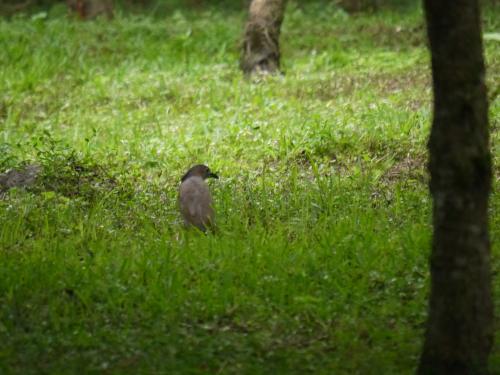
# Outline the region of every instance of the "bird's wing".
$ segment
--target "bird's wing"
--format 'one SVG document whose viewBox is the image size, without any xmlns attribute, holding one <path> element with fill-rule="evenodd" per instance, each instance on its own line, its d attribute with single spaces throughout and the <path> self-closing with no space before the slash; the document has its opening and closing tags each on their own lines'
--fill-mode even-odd
<svg viewBox="0 0 500 375">
<path fill-rule="evenodd" d="M 190 216 L 195 217 L 201 217 L 202 211 L 202 206 L 203 196 L 202 191 L 198 190 L 194 190 L 190 196 L 191 199 L 187 202 L 187 206 Z"/>
<path fill-rule="evenodd" d="M 205 230 L 205 226 L 213 222 L 214 218 L 214 214 L 212 206 L 212 199 L 207 185 L 203 180 L 195 178 L 190 178 L 181 184 L 179 196 L 180 209 L 185 221 L 188 223 L 196 226 L 202 230 Z"/>
</svg>

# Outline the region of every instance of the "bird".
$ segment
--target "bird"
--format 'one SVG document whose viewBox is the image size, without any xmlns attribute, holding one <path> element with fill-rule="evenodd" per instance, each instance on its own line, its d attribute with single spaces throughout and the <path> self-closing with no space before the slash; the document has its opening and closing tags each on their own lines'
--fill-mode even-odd
<svg viewBox="0 0 500 375">
<path fill-rule="evenodd" d="M 186 227 L 195 227 L 205 233 L 209 228 L 213 229 L 215 222 L 215 215 L 211 193 L 205 180 L 209 178 L 219 179 L 219 176 L 211 171 L 207 165 L 199 164 L 191 167 L 184 175 L 181 179 L 181 183 L 179 189 L 179 196 L 178 198 L 180 211 Z"/>
</svg>

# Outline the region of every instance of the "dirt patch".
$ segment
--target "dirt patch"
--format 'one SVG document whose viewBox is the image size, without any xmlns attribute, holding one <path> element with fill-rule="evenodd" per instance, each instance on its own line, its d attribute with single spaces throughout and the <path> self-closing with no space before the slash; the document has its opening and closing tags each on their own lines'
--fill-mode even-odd
<svg viewBox="0 0 500 375">
<path fill-rule="evenodd" d="M 430 75 L 423 70 L 405 72 L 398 75 L 393 73 L 363 74 L 352 76 L 338 74 L 327 80 L 323 80 L 303 82 L 292 91 L 293 96 L 299 98 L 305 98 L 318 99 L 322 101 L 331 101 L 343 96 L 349 96 L 358 91 L 365 90 L 373 90 L 384 96 L 406 91 L 417 88 L 423 90 L 431 86 Z M 423 100 L 411 101 L 408 105 L 413 109 L 427 102 Z M 430 103 L 430 96 L 428 100 Z"/>
<path fill-rule="evenodd" d="M 369 26 L 362 25 L 357 28 L 358 33 L 370 35 L 373 41 L 377 46 L 399 48 L 397 47 L 407 48 L 408 46 L 415 47 L 422 46 L 426 43 L 425 28 L 423 23 L 409 27 L 401 26 L 394 26 L 382 24 L 378 24 Z"/>
<path fill-rule="evenodd" d="M 385 183 L 393 183 L 399 181 L 414 180 L 419 181 L 424 183 L 427 182 L 428 175 L 427 175 L 425 158 L 421 156 L 416 157 L 408 156 L 402 160 L 397 162 L 384 173 L 381 178 L 381 181 Z"/>
<path fill-rule="evenodd" d="M 7 172 L 0 175 L 0 193 L 8 191 L 9 189 L 17 187 L 22 188 L 26 188 L 34 185 L 42 169 L 40 165 L 34 164 L 29 164 L 24 167 L 11 169 Z"/>
</svg>

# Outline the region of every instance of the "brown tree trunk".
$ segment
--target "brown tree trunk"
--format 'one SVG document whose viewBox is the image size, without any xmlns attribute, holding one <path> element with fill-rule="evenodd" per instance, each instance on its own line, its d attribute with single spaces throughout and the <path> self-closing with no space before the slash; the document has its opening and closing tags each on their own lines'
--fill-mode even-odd
<svg viewBox="0 0 500 375">
<path fill-rule="evenodd" d="M 424 0 L 424 5 L 431 51 L 434 98 L 434 115 L 429 144 L 430 157 L 429 168 L 431 177 L 430 188 L 433 199 L 433 224 L 434 230 L 430 263 L 431 271 L 431 290 L 426 335 L 418 371 L 420 375 L 441 374 L 488 374 L 487 363 L 493 340 L 493 308 L 491 291 L 490 250 L 487 209 L 491 183 L 491 163 L 484 68 L 478 0 Z"/>
<path fill-rule="evenodd" d="M 280 49 L 279 44 L 280 30 L 284 15 L 287 0 L 252 0 L 249 12 L 249 18 L 246 25 L 241 62 L 241 67 L 245 74 L 260 73 L 275 73 L 280 71 Z"/>
<path fill-rule="evenodd" d="M 34 4 L 29 0 L 26 1 L 22 2 L 6 2 L 5 4 L 1 3 L 0 4 L 0 15 L 10 16 L 18 12 L 21 12 L 27 9 Z"/>
<path fill-rule="evenodd" d="M 113 0 L 67 0 L 66 2 L 69 10 L 77 15 L 81 19 L 92 19 L 97 17 L 101 15 L 105 15 L 109 18 L 113 18 Z"/>
</svg>

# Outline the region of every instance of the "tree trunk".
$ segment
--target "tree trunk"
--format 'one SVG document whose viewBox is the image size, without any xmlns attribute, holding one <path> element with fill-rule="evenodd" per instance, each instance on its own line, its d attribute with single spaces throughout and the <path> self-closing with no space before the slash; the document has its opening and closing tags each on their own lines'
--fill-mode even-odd
<svg viewBox="0 0 500 375">
<path fill-rule="evenodd" d="M 275 73 L 280 71 L 280 53 L 279 42 L 280 30 L 284 15 L 287 0 L 252 0 L 249 12 L 249 18 L 246 25 L 243 47 L 241 62 L 241 67 L 245 74 L 260 73 Z"/>
<path fill-rule="evenodd" d="M 76 13 L 80 19 L 92 19 L 97 17 L 101 15 L 105 15 L 109 18 L 113 18 L 113 0 L 68 0 L 66 1 L 69 11 Z"/>
<path fill-rule="evenodd" d="M 430 263 L 431 273 L 431 290 L 425 340 L 418 370 L 420 375 L 441 374 L 488 374 L 487 363 L 493 340 L 493 308 L 491 291 L 490 250 L 487 209 L 491 183 L 491 164 L 484 66 L 478 0 L 424 0 L 424 5 L 431 51 L 434 98 L 434 115 L 429 144 L 430 189 L 433 199 L 433 224 L 434 230 Z"/>
<path fill-rule="evenodd" d="M 0 16 L 10 16 L 16 14 L 17 12 L 21 12 L 24 11 L 33 5 L 32 1 L 26 0 L 28 1 L 20 2 L 12 2 L 0 3 Z"/>
</svg>

